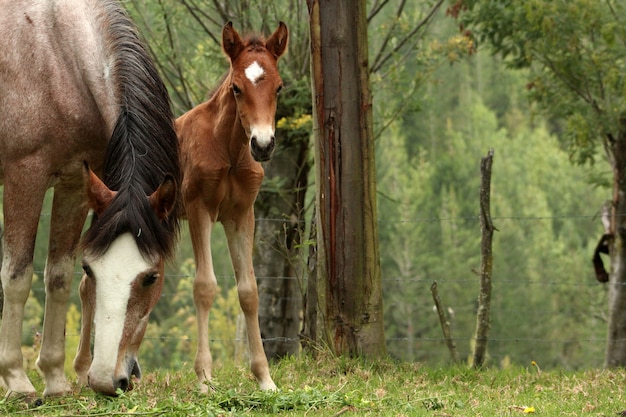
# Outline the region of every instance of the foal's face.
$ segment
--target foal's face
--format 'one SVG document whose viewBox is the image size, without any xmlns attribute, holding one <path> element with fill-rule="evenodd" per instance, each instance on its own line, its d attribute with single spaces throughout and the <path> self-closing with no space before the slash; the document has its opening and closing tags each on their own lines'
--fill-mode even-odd
<svg viewBox="0 0 626 417">
<path fill-rule="evenodd" d="M 270 160 L 274 151 L 275 140 L 274 136 L 275 128 L 276 105 L 278 94 L 282 88 L 283 83 L 276 69 L 276 63 L 268 62 L 269 60 L 250 59 L 238 65 L 245 69 L 234 72 L 231 87 L 237 101 L 237 109 L 241 123 L 250 141 L 250 151 L 254 159 L 260 162 Z"/>
<path fill-rule="evenodd" d="M 275 117 L 277 102 L 277 97 L 282 87 L 282 81 L 278 73 L 275 60 L 260 56 L 253 56 L 249 58 L 245 54 L 236 63 L 237 67 L 233 67 L 233 73 L 231 87 L 237 103 L 238 113 L 243 127 L 250 142 L 250 151 L 256 161 L 266 161 L 271 158 L 275 144 Z"/>
<path fill-rule="evenodd" d="M 81 294 L 83 304 L 87 303 L 93 309 L 95 330 L 93 360 L 88 373 L 88 385 L 96 391 L 111 395 L 115 394 L 118 388 L 124 391 L 132 387 L 132 376 L 142 377 L 137 358 L 137 352 L 145 332 L 149 314 L 159 298 L 163 287 L 164 268 L 162 261 L 148 260 L 140 253 L 134 238 L 129 232 L 119 236 L 105 253 L 97 258 L 85 257 L 83 261 L 84 276 L 83 281 L 84 290 Z"/>
<path fill-rule="evenodd" d="M 254 159 L 258 161 L 265 161 L 271 158 L 275 144 L 275 117 L 278 94 L 282 88 L 282 81 L 277 68 L 278 60 L 286 50 L 288 39 L 288 31 L 286 25 L 281 22 L 276 30 L 266 41 L 256 40 L 244 42 L 230 23 L 224 26 L 222 37 L 222 45 L 231 62 L 230 84 L 237 103 L 237 109 L 241 123 L 250 142 L 250 150 Z"/>
</svg>

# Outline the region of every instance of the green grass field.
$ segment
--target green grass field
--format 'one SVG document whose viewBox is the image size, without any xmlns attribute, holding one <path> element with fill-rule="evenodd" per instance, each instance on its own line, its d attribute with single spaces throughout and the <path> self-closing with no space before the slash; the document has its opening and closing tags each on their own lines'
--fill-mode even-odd
<svg viewBox="0 0 626 417">
<path fill-rule="evenodd" d="M 114 398 L 94 394 L 91 390 L 77 387 L 73 396 L 27 402 L 17 398 L 0 399 L 0 416 L 230 416 L 438 416 L 519 416 L 530 415 L 553 416 L 619 416 L 626 408 L 625 386 L 626 370 L 542 371 L 537 364 L 505 369 L 470 370 L 464 367 L 428 368 L 418 364 L 400 363 L 390 360 L 372 362 L 359 359 L 336 358 L 325 355 L 317 358 L 305 357 L 287 359 L 272 365 L 271 370 L 279 391 L 272 393 L 260 392 L 248 369 L 233 365 L 225 365 L 214 370 L 214 384 L 209 395 L 199 394 L 191 363 L 188 371 L 176 372 L 159 371 L 146 374 L 133 390 Z M 37 374 L 33 376 L 36 384 L 42 384 Z"/>
</svg>

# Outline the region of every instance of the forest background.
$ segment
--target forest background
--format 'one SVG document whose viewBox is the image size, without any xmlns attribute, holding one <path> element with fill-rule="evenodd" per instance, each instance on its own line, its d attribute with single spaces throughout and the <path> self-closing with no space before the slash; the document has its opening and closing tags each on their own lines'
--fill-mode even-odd
<svg viewBox="0 0 626 417">
<path fill-rule="evenodd" d="M 370 10 L 385 4 L 369 21 L 370 63 L 376 65 L 383 42 L 391 46 L 388 64 L 372 69 L 380 247 L 385 313 L 385 334 L 389 353 L 399 359 L 441 365 L 450 362 L 429 288 L 436 281 L 451 324 L 453 338 L 462 360 L 471 356 L 479 284 L 480 244 L 479 200 L 480 159 L 494 148 L 491 207 L 495 227 L 491 324 L 487 366 L 537 363 L 543 368 L 585 369 L 602 366 L 606 344 L 607 289 L 596 281 L 590 258 L 603 230 L 599 215 L 602 204 L 611 198 L 609 167 L 600 163 L 583 167 L 573 164 L 561 121 L 544 117 L 528 100 L 527 69 L 509 69 L 500 57 L 476 46 L 459 31 L 458 23 L 432 0 L 417 0 L 398 15 L 400 1 L 370 2 Z M 283 104 L 296 102 L 300 111 L 278 118 L 277 144 L 293 135 L 311 131 L 307 11 L 304 1 L 240 2 L 215 11 L 216 2 L 184 0 L 132 1 L 125 2 L 164 72 L 177 116 L 205 99 L 227 70 L 227 62 L 220 49 L 219 39 L 208 37 L 204 25 L 220 28 L 227 14 L 239 30 L 271 32 L 281 19 L 291 30 L 290 51 L 279 63 L 286 89 L 279 99 Z M 169 266 L 163 295 L 154 311 L 140 354 L 143 369 L 191 367 L 195 346 L 195 323 L 192 293 L 194 266 L 191 247 L 185 225 L 176 261 Z M 241 356 L 242 337 L 236 333 L 239 310 L 225 239 L 217 227 L 213 240 L 215 269 L 221 292 L 211 312 L 211 347 L 217 363 Z M 25 317 L 23 344 L 36 352 L 42 322 L 44 297 L 42 274 L 45 260 L 50 199 L 42 212 L 35 262 L 36 277 Z M 68 314 L 67 337 L 68 373 L 77 346 L 80 315 L 78 292 L 74 289 Z M 407 49 L 393 48 L 433 10 L 437 11 Z M 311 174 L 302 219 L 310 228 L 315 190 Z M 290 296 L 305 297 L 307 269 L 295 278 L 300 293 Z M 282 249 L 256 243 L 255 264 L 268 252 Z M 270 217 L 257 215 L 257 222 L 287 223 L 291 220 L 280 214 Z M 263 276 L 257 272 L 259 282 L 295 279 L 282 276 Z M 314 244 L 305 231 L 300 241 L 303 248 Z M 265 190 L 280 186 L 275 179 L 264 183 Z M 306 266 L 306 250 L 298 261 Z M 272 342 L 298 344 L 297 339 Z M 386 37 L 391 27 L 396 36 Z M 81 271 L 76 270 L 76 288 Z"/>
</svg>

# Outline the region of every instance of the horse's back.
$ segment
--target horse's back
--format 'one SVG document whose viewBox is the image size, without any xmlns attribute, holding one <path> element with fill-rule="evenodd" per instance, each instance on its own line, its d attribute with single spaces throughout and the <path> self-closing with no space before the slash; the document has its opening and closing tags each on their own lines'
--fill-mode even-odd
<svg viewBox="0 0 626 417">
<path fill-rule="evenodd" d="M 117 107 L 107 65 L 105 42 L 98 29 L 100 24 L 95 1 L 73 0 L 44 1 L 0 0 L 0 64 L 0 161 L 3 172 L 14 163 L 34 163 L 58 176 L 68 169 L 79 173 L 82 160 L 97 160 L 102 158 Z"/>
</svg>

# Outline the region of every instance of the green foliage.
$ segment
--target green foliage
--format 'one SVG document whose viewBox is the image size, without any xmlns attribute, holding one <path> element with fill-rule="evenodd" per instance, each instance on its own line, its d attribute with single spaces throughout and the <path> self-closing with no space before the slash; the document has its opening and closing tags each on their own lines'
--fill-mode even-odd
<svg viewBox="0 0 626 417">
<path fill-rule="evenodd" d="M 568 153 L 542 123 L 531 119 L 529 109 L 513 96 L 506 97 L 475 81 L 481 77 L 507 77 L 511 82 L 505 91 L 523 90 L 523 76 L 510 76 L 480 53 L 467 62 L 450 68 L 441 77 L 447 81 L 428 87 L 426 100 L 446 103 L 427 116 L 394 126 L 377 144 L 379 198 L 381 255 L 384 280 L 386 333 L 391 353 L 403 359 L 436 363 L 449 361 L 429 291 L 432 282 L 437 281 L 444 304 L 449 307 L 453 334 L 462 357 L 470 357 L 475 319 L 475 305 L 478 294 L 478 279 L 475 274 L 480 264 L 480 235 L 478 218 L 479 162 L 491 147 L 495 149 L 492 179 L 491 209 L 495 224 L 492 311 L 490 364 L 505 366 L 507 362 L 523 363 L 533 356 L 547 366 L 575 368 L 602 364 L 601 343 L 594 349 L 581 345 L 581 340 L 602 340 L 604 331 L 601 304 L 606 294 L 584 283 L 594 282 L 589 258 L 601 229 L 599 221 L 593 221 L 593 216 L 610 193 L 601 189 L 593 189 L 586 173 L 571 165 Z M 535 344 L 546 340 L 554 341 L 541 346 Z"/>
<path fill-rule="evenodd" d="M 623 134 L 622 120 L 626 114 L 626 83 L 623 75 L 626 71 L 626 7 L 622 1 L 609 0 L 600 2 L 589 0 L 536 0 L 521 2 L 510 0 L 497 0 L 485 1 L 466 0 L 458 2 L 469 9 L 461 15 L 462 24 L 470 28 L 479 41 L 490 45 L 494 53 L 499 54 L 514 68 L 530 68 L 528 87 L 530 99 L 551 117 L 564 120 L 564 138 L 575 161 L 579 163 L 593 163 L 598 157 L 598 152 L 605 150 L 610 153 L 611 143 Z"/>
</svg>

